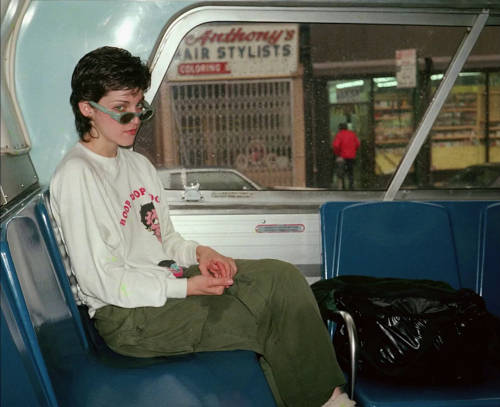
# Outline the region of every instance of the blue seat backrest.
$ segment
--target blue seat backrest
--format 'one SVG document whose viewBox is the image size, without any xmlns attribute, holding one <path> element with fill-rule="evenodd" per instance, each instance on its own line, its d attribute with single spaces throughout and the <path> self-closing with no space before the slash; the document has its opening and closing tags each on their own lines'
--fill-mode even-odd
<svg viewBox="0 0 500 407">
<path fill-rule="evenodd" d="M 35 337 L 28 315 L 21 315 L 15 303 L 24 300 L 19 294 L 20 288 L 8 255 L 8 247 L 3 237 L 0 246 L 2 261 L 0 279 L 0 299 L 1 309 L 0 334 L 1 352 L 0 361 L 1 365 L 0 382 L 0 406 L 18 407 L 31 406 L 56 406 L 55 397 L 44 365 L 40 370 L 39 362 L 43 357 L 39 352 L 35 354 L 32 350 L 30 343 Z M 17 286 L 19 290 L 12 290 L 13 285 Z M 21 321 L 24 319 L 26 323 L 24 327 Z"/>
<path fill-rule="evenodd" d="M 484 297 L 489 311 L 500 318 L 500 221 L 500 203 L 495 203 L 485 208 L 482 219 L 481 228 L 479 262 L 479 293 Z"/>
<path fill-rule="evenodd" d="M 81 321 L 75 318 L 76 307 L 72 312 L 72 299 L 66 295 L 67 287 L 67 278 L 59 279 L 58 270 L 54 265 L 46 239 L 47 235 L 43 227 L 39 226 L 40 209 L 39 204 L 41 200 L 37 199 L 29 203 L 20 214 L 12 218 L 6 225 L 6 237 L 11 257 L 31 321 L 39 341 L 44 334 L 49 331 L 51 326 L 66 326 L 65 334 L 55 339 L 65 345 L 68 349 L 72 348 L 80 352 L 84 351 L 86 344 L 82 335 Z"/>
<path fill-rule="evenodd" d="M 368 275 L 372 276 L 426 279 L 446 281 L 455 288 L 461 288 L 460 276 L 458 270 L 455 245 L 449 216 L 445 208 L 435 204 L 416 202 L 374 202 L 349 205 L 341 210 L 338 217 L 334 247 L 332 251 L 333 275 Z"/>
<path fill-rule="evenodd" d="M 63 296 L 73 318 L 74 323 L 81 342 L 84 349 L 88 349 L 88 344 L 87 340 L 78 309 L 75 302 L 66 270 L 66 266 L 63 261 L 60 250 L 60 244 L 57 240 L 54 233 L 54 226 L 51 222 L 51 217 L 50 212 L 48 191 L 47 190 L 35 205 L 35 215 L 47 249 L 53 265 L 54 275 L 62 291 Z"/>
<path fill-rule="evenodd" d="M 76 327 L 58 280 L 40 229 L 36 221 L 35 208 L 35 201 L 31 201 L 19 214 L 11 218 L 2 225 L 1 249 L 2 255 L 2 289 L 6 292 L 13 318 L 9 330 L 12 334 L 17 328 L 23 341 L 25 356 L 25 364 L 32 373 L 31 378 L 35 388 L 41 388 L 46 405 L 57 406 L 56 396 L 49 375 L 45 359 L 52 346 L 60 346 L 63 353 L 81 351 L 82 347 L 80 339 L 76 333 Z M 47 327 L 64 325 L 75 329 L 66 330 L 65 335 L 44 337 L 45 332 L 51 332 Z M 8 308 L 2 304 L 2 313 Z M 31 361 L 28 365 L 26 357 Z"/>
</svg>

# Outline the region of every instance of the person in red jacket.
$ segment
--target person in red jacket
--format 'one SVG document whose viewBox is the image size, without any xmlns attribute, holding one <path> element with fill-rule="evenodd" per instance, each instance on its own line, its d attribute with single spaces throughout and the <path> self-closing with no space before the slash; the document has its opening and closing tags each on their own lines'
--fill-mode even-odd
<svg viewBox="0 0 500 407">
<path fill-rule="evenodd" d="M 354 131 L 347 130 L 347 124 L 342 122 L 339 126 L 339 130 L 335 136 L 332 145 L 333 151 L 337 158 L 337 164 L 342 165 L 343 160 L 343 171 L 340 171 L 341 175 L 343 189 L 345 189 L 345 177 L 347 176 L 349 183 L 349 189 L 353 189 L 354 179 L 354 163 L 357 151 L 360 146 L 360 142 Z"/>
</svg>

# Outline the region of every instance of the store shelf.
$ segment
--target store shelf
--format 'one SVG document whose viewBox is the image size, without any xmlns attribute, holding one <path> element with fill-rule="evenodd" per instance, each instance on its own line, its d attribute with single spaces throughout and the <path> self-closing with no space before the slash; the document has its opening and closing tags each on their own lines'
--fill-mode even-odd
<svg viewBox="0 0 500 407">
<path fill-rule="evenodd" d="M 388 92 L 382 92 L 375 94 L 374 116 L 375 128 L 375 146 L 378 151 L 393 151 L 394 148 L 400 148 L 407 145 L 413 133 L 413 106 L 411 103 L 411 93 L 406 90 L 395 90 Z"/>
<path fill-rule="evenodd" d="M 407 145 L 409 141 L 409 139 L 405 138 L 404 139 L 400 139 L 384 140 L 376 140 L 376 145 L 385 145 L 383 146 L 390 145 Z"/>
<path fill-rule="evenodd" d="M 471 86 L 469 92 L 465 87 L 461 87 L 451 93 L 444 107 L 437 118 L 435 124 L 432 129 L 431 138 L 433 142 L 444 142 L 451 141 L 456 142 L 458 146 L 461 141 L 466 145 L 472 142 L 478 142 L 484 139 L 484 126 L 481 125 L 481 121 L 484 120 L 484 92 L 479 88 L 475 86 Z"/>
<path fill-rule="evenodd" d="M 407 118 L 408 117 L 400 115 L 394 114 L 392 115 L 375 116 L 375 120 L 378 121 L 401 120 L 403 120 Z M 405 115 L 408 115 L 411 120 L 411 115 L 408 111 L 408 113 L 405 113 Z"/>
<path fill-rule="evenodd" d="M 444 107 L 441 111 L 442 113 L 445 112 L 476 112 L 478 108 L 474 107 L 462 107 L 448 108 Z"/>
<path fill-rule="evenodd" d="M 394 107 L 374 107 L 374 111 L 376 112 L 380 111 L 381 112 L 385 112 L 389 111 L 390 112 L 394 112 L 395 110 L 405 112 L 412 112 L 413 110 L 413 106 L 398 107 L 396 106 Z"/>
<path fill-rule="evenodd" d="M 467 130 L 475 130 L 477 127 L 477 125 L 450 125 L 448 126 L 434 126 L 431 130 L 438 131 L 445 131 L 450 130 L 448 131 Z"/>
<path fill-rule="evenodd" d="M 498 86 L 494 87 L 491 87 L 489 91 L 489 117 L 490 121 L 495 122 L 500 121 L 500 90 Z"/>
<path fill-rule="evenodd" d="M 454 141 L 458 140 L 469 141 L 476 141 L 484 140 L 484 137 L 468 136 L 470 137 L 462 136 L 455 136 L 451 135 L 453 136 L 433 136 L 432 139 L 434 141 Z"/>
</svg>

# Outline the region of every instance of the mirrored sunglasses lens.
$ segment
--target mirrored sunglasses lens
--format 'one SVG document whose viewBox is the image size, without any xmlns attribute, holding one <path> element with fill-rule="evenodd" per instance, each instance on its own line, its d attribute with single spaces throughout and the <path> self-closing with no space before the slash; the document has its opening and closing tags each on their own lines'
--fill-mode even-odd
<svg viewBox="0 0 500 407">
<path fill-rule="evenodd" d="M 141 113 L 139 117 L 141 121 L 145 121 L 150 119 L 153 115 L 153 110 L 148 109 Z"/>
<path fill-rule="evenodd" d="M 120 118 L 120 123 L 123 124 L 127 124 L 133 120 L 135 116 L 135 114 L 131 112 L 123 114 Z"/>
</svg>

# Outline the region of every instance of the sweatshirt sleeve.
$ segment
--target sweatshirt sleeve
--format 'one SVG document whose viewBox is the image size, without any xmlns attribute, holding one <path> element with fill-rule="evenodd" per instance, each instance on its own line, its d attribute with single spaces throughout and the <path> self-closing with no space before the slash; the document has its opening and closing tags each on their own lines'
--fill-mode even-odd
<svg viewBox="0 0 500 407">
<path fill-rule="evenodd" d="M 196 252 L 197 242 L 189 240 L 185 240 L 178 232 L 176 232 L 170 218 L 169 213 L 168 206 L 164 205 L 162 217 L 162 225 L 166 225 L 166 231 L 165 235 L 162 234 L 162 240 L 163 246 L 168 258 L 175 260 L 180 266 L 189 266 L 197 263 Z M 162 193 L 164 202 L 166 202 L 166 197 Z"/>
<path fill-rule="evenodd" d="M 166 192 L 155 168 L 148 162 L 152 169 L 157 187 L 161 192 L 160 195 L 160 204 L 159 213 L 161 228 L 163 249 L 168 259 L 173 259 L 178 264 L 185 267 L 197 264 L 196 252 L 196 248 L 199 244 L 198 242 L 184 239 L 180 233 L 176 232 L 173 224 L 171 220 L 167 196 Z"/>
<path fill-rule="evenodd" d="M 63 170 L 57 171 L 51 183 L 51 205 L 55 219 L 61 230 L 84 301 L 90 306 L 110 304 L 126 308 L 145 306 L 162 306 L 168 297 L 181 298 L 186 297 L 187 279 L 171 277 L 161 266 L 135 268 L 125 263 L 120 237 L 113 225 L 113 210 L 104 190 L 96 180 L 92 169 L 75 161 L 66 163 Z"/>
</svg>

